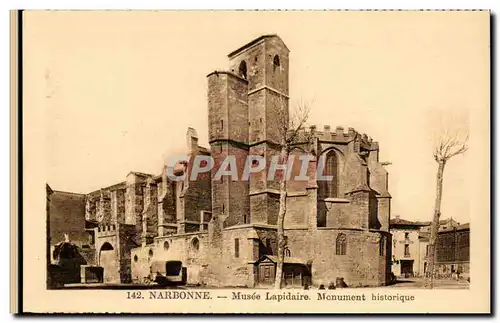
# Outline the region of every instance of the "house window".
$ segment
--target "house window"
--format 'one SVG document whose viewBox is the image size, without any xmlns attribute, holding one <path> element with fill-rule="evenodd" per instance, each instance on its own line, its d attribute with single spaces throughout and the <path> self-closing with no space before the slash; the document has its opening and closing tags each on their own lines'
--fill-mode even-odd
<svg viewBox="0 0 500 323">
<path fill-rule="evenodd" d="M 224 128 L 224 121 L 222 120 L 220 120 L 220 125 L 222 131 Z"/>
<path fill-rule="evenodd" d="M 134 262 L 137 262 L 138 261 L 138 257 L 136 254 L 133 259 L 134 259 Z"/>
<path fill-rule="evenodd" d="M 410 256 L 409 245 L 410 244 L 405 244 L 404 247 L 404 253 L 405 257 L 409 257 Z"/>
<path fill-rule="evenodd" d="M 289 248 L 287 247 L 285 247 L 284 252 L 284 256 L 287 257 L 291 257 L 291 252 Z"/>
<path fill-rule="evenodd" d="M 405 238 L 406 240 L 409 239 L 409 233 L 407 232 L 405 232 Z"/>
<path fill-rule="evenodd" d="M 336 255 L 345 255 L 346 253 L 346 235 L 342 233 L 339 233 L 336 240 Z"/>
<path fill-rule="evenodd" d="M 168 241 L 166 241 L 164 242 L 164 246 L 163 246 L 165 251 L 168 251 L 169 247 L 169 245 Z"/>
<path fill-rule="evenodd" d="M 240 251 L 239 248 L 239 240 L 237 237 L 234 241 L 234 248 L 235 258 L 239 258 Z"/>
</svg>

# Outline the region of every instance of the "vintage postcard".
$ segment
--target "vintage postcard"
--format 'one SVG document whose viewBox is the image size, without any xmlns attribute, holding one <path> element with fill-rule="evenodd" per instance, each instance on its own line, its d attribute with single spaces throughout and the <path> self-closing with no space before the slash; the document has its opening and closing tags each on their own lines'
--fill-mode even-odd
<svg viewBox="0 0 500 323">
<path fill-rule="evenodd" d="M 11 263 L 17 270 L 19 284 L 12 283 L 18 313 L 490 313 L 490 11 L 469 11 L 28 11 L 12 13 L 13 49 L 20 51 L 12 82 L 19 84 L 19 102 L 13 101 L 13 129 L 17 129 L 17 176 L 12 183 L 19 188 L 19 203 L 14 219 L 19 240 Z"/>
</svg>

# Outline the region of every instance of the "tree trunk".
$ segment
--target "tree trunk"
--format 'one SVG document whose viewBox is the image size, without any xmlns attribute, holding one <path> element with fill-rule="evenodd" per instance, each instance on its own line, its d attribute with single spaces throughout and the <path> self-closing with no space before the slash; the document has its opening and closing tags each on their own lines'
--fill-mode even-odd
<svg viewBox="0 0 500 323">
<path fill-rule="evenodd" d="M 437 178 L 436 196 L 434 214 L 433 220 L 431 226 L 431 230 L 429 242 L 429 249 L 428 260 L 427 273 L 430 279 L 429 289 L 434 287 L 435 263 L 437 259 L 436 255 L 437 253 L 436 251 L 437 247 L 436 245 L 439 228 L 439 224 L 441 212 L 440 213 L 442 196 L 443 184 L 443 175 L 446 161 L 439 161 L 438 164 Z"/>
<path fill-rule="evenodd" d="M 281 289 L 283 284 L 283 274 L 284 256 L 284 252 L 286 245 L 285 237 L 284 232 L 284 220 L 286 212 L 286 200 L 287 196 L 286 183 L 286 171 L 283 171 L 282 175 L 280 178 L 280 188 L 279 211 L 277 221 L 277 228 L 278 248 L 277 252 L 278 260 L 276 266 L 275 286 L 273 287 L 276 289 Z M 287 164 L 288 158 L 288 152 L 285 146 L 281 150 L 281 156 L 283 157 L 283 161 Z"/>
</svg>

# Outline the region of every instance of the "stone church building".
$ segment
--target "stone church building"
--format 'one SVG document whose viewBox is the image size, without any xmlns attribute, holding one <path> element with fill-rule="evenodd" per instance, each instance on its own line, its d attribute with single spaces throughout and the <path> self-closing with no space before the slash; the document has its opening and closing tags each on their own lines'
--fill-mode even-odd
<svg viewBox="0 0 500 323">
<path fill-rule="evenodd" d="M 104 283 L 144 283 L 151 271 L 152 264 L 172 260 L 181 261 L 187 273 L 187 283 L 211 286 L 241 286 L 254 287 L 273 284 L 277 251 L 277 219 L 279 207 L 279 181 L 267 179 L 271 158 L 279 154 L 278 118 L 288 115 L 289 83 L 289 49 L 277 35 L 264 35 L 229 53 L 229 71 L 214 71 L 208 75 L 209 148 L 199 146 L 196 130 L 189 128 L 187 132 L 187 160 L 181 161 L 170 168 L 166 166 L 160 175 L 131 172 L 123 182 L 85 195 L 85 209 L 81 215 L 86 223 L 90 249 L 95 250 L 93 259 L 87 264 L 104 267 Z M 302 131 L 303 138 L 307 137 L 311 158 L 307 170 L 308 180 L 292 180 L 287 183 L 287 211 L 284 223 L 286 242 L 284 273 L 286 285 L 329 284 L 341 278 L 350 286 L 378 286 L 390 283 L 391 237 L 389 226 L 391 197 L 388 191 L 388 174 L 379 160 L 379 144 L 354 130 L 325 126 L 322 130 L 311 127 Z M 261 172 L 252 173 L 248 180 L 235 180 L 230 176 L 214 179 L 216 167 L 210 172 L 200 173 L 194 181 L 190 179 L 195 157 L 200 155 L 211 156 L 217 167 L 228 156 L 235 156 L 238 174 L 242 174 L 248 155 L 259 155 L 268 162 Z M 332 181 L 317 181 L 316 170 L 319 160 L 325 160 L 324 174 L 334 176 Z M 186 175 L 184 181 L 175 181 L 168 177 L 169 172 Z M 306 150 L 298 150 L 296 154 L 304 154 Z M 294 166 L 293 174 L 300 170 Z"/>
</svg>

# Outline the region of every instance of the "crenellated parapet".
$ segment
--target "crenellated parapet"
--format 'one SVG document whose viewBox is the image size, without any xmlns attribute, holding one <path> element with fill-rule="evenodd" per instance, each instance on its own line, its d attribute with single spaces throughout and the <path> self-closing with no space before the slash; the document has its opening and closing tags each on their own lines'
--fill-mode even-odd
<svg viewBox="0 0 500 323">
<path fill-rule="evenodd" d="M 333 132 L 329 125 L 325 125 L 322 130 L 316 130 L 316 136 L 319 141 L 339 143 L 347 143 L 355 139 L 358 133 L 352 128 L 348 128 L 348 131 L 345 131 L 343 127 L 337 126 Z M 315 129 L 318 129 L 318 126 L 314 126 Z"/>
<path fill-rule="evenodd" d="M 337 126 L 334 131 L 329 125 L 324 125 L 322 130 L 317 130 L 319 129 L 315 124 L 309 128 L 314 129 L 314 133 L 320 142 L 344 143 L 348 143 L 352 141 L 358 141 L 360 146 L 364 149 L 369 150 L 373 150 L 378 149 L 378 143 L 373 141 L 373 139 L 366 134 L 362 134 L 355 130 L 354 128 L 350 127 L 345 132 L 345 128 L 341 126 Z"/>
<path fill-rule="evenodd" d="M 118 226 L 115 224 L 102 224 L 97 227 L 96 232 L 98 238 L 103 237 L 111 236 L 115 236 L 117 234 Z"/>
</svg>

